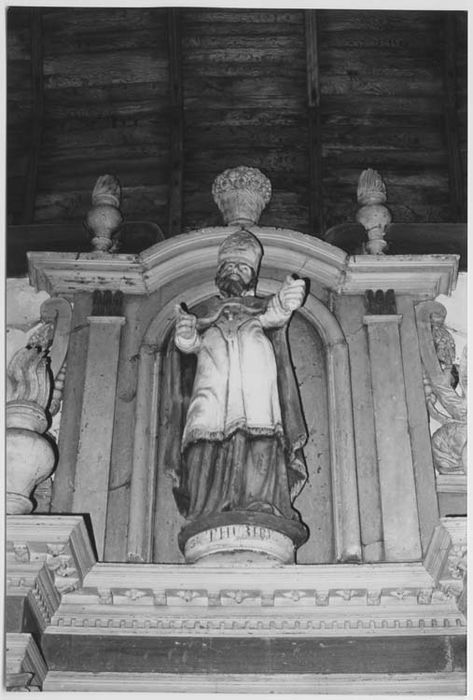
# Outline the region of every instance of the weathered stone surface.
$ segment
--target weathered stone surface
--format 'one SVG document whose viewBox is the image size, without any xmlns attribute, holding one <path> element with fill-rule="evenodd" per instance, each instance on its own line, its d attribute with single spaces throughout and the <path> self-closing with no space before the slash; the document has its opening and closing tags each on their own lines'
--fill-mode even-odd
<svg viewBox="0 0 473 700">
<path fill-rule="evenodd" d="M 81 418 L 74 491 L 72 506 L 74 512 L 90 514 L 99 558 L 103 557 L 110 468 L 110 459 L 113 431 L 120 332 L 125 319 L 119 316 L 101 317 L 90 316 L 88 320 L 90 325 L 88 342 L 86 371 Z"/>
<path fill-rule="evenodd" d="M 375 315 L 363 317 L 367 327 L 372 383 L 382 511 L 385 555 L 387 561 L 413 561 L 421 559 L 421 549 L 417 506 L 411 448 L 409 437 L 406 397 L 399 332 L 399 326 L 402 317 L 395 315 Z"/>
<path fill-rule="evenodd" d="M 367 335 L 363 323 L 365 308 L 363 297 L 359 296 L 344 296 L 335 299 L 335 313 L 341 324 L 347 340 L 350 360 L 350 373 L 353 398 L 353 410 L 355 434 L 357 472 L 360 515 L 361 539 L 363 550 L 363 560 L 367 562 L 382 561 L 384 555 L 378 465 L 376 453 L 374 414 Z"/>
<path fill-rule="evenodd" d="M 435 487 L 435 478 L 431 453 L 427 413 L 425 405 L 419 344 L 413 300 L 405 296 L 398 296 L 397 301 L 397 308 L 403 318 L 400 328 L 400 337 L 405 381 L 408 421 L 414 471 L 416 493 L 422 549 L 425 554 L 434 529 L 438 522 L 439 512 Z"/>
</svg>

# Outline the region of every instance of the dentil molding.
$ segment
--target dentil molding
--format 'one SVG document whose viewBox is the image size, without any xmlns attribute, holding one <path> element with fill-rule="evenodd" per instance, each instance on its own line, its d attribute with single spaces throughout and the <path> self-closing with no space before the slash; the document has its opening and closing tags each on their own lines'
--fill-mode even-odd
<svg viewBox="0 0 473 700">
<path fill-rule="evenodd" d="M 34 612 L 44 633 L 65 634 L 167 636 L 312 636 L 321 632 L 328 636 L 465 634 L 464 585 L 466 566 L 466 526 L 464 518 L 444 518 L 436 529 L 424 563 L 388 564 L 348 564 L 233 568 L 228 566 L 218 568 L 178 565 L 97 563 L 82 518 L 78 516 L 12 516 L 7 519 L 7 595 L 28 595 L 34 604 Z"/>
</svg>

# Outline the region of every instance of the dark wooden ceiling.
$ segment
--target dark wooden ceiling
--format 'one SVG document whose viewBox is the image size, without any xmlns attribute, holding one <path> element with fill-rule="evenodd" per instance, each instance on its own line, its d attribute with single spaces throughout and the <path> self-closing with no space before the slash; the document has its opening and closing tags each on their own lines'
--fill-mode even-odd
<svg viewBox="0 0 473 700">
<path fill-rule="evenodd" d="M 332 226 L 355 220 L 357 179 L 364 167 L 378 168 L 387 185 L 389 205 L 396 223 L 463 222 L 466 216 L 466 12 L 220 9 L 174 8 L 71 8 L 9 8 L 7 18 L 8 86 L 8 223 L 14 225 L 71 223 L 77 227 L 87 211 L 96 177 L 107 172 L 117 175 L 123 187 L 123 211 L 127 219 L 158 223 L 166 236 L 221 222 L 209 190 L 216 175 L 226 168 L 243 164 L 258 167 L 272 179 L 273 197 L 261 220 L 261 224 L 287 227 L 323 237 Z"/>
</svg>

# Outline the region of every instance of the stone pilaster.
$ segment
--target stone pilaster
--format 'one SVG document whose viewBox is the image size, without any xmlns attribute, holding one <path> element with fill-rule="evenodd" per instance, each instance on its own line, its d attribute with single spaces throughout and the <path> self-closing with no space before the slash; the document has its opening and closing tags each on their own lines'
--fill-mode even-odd
<svg viewBox="0 0 473 700">
<path fill-rule="evenodd" d="M 118 315 L 92 315 L 88 317 L 89 331 L 86 368 L 76 471 L 73 511 L 79 513 L 90 513 L 95 537 L 98 557 L 102 558 L 103 554 L 113 431 L 117 375 L 121 328 L 125 322 L 125 317 Z M 94 293 L 93 314 L 95 310 L 103 314 L 108 310 L 112 312 L 117 311 L 116 299 L 110 293 Z"/>
<path fill-rule="evenodd" d="M 367 328 L 373 398 L 383 524 L 385 557 L 387 561 L 419 561 L 422 557 L 413 464 L 409 432 L 406 394 L 399 329 L 403 317 L 393 312 L 393 294 L 391 289 L 384 294 L 367 294 L 369 313 L 363 318 Z"/>
</svg>

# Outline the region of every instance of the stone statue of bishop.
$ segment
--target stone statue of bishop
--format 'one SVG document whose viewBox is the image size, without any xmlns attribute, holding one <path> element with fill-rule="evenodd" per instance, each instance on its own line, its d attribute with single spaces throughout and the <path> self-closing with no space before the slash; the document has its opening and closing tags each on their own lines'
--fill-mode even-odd
<svg viewBox="0 0 473 700">
<path fill-rule="evenodd" d="M 182 438 L 179 483 L 175 495 L 180 511 L 189 521 L 203 528 L 217 522 L 257 522 L 284 532 L 293 525 L 303 527 L 293 502 L 305 482 L 306 474 L 301 448 L 306 438 L 299 395 L 289 354 L 286 331 L 292 313 L 302 305 L 305 295 L 305 281 L 288 275 L 277 294 L 267 297 L 258 297 L 255 292 L 263 249 L 258 239 L 243 226 L 231 234 L 220 244 L 215 282 L 219 294 L 209 300 L 199 318 L 180 307 L 176 308 L 175 344 L 182 353 L 197 354 L 196 371 Z"/>
</svg>

